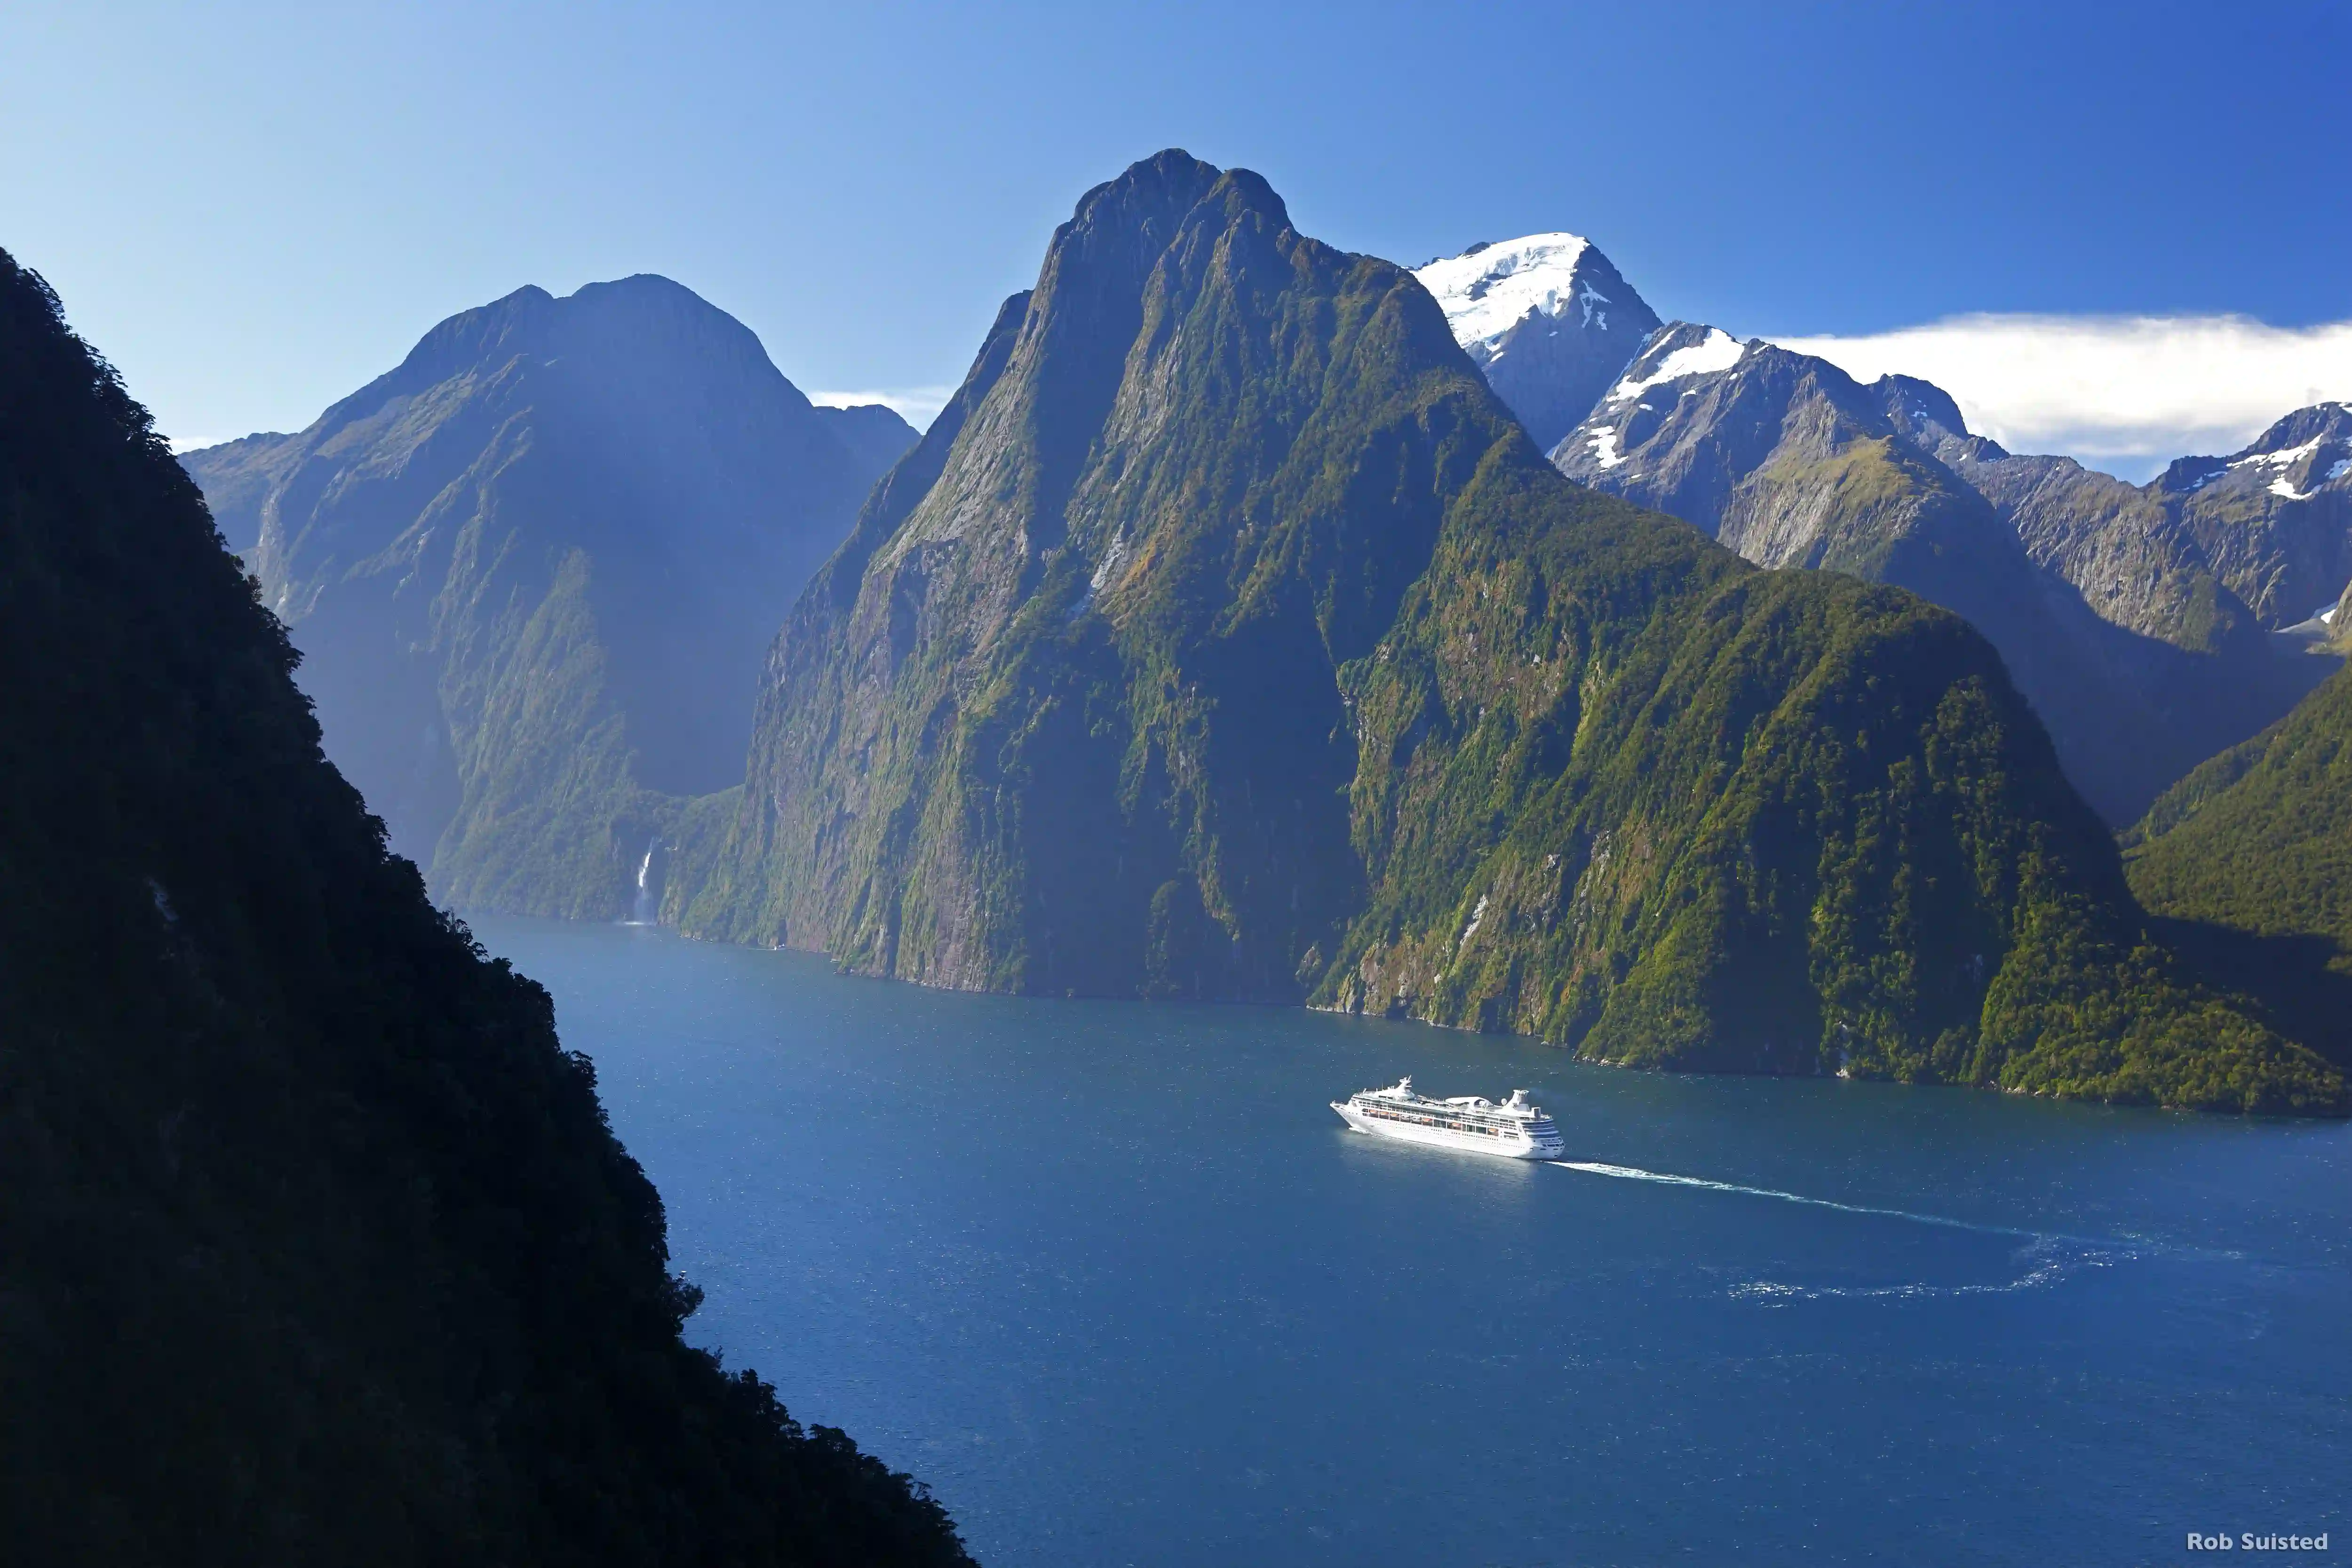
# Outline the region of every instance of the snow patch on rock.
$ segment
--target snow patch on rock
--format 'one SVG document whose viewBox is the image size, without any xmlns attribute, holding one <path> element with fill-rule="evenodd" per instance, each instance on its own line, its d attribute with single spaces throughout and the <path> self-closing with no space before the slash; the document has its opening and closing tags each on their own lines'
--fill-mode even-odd
<svg viewBox="0 0 2352 1568">
<path fill-rule="evenodd" d="M 1595 324 L 1595 307 L 1611 301 L 1577 278 L 1577 268 L 1591 246 L 1581 236 L 1559 232 L 1529 236 L 1486 246 L 1468 254 L 1433 261 L 1415 270 L 1414 275 L 1438 301 L 1457 341 L 1466 349 L 1493 349 L 1499 339 L 1533 312 L 1556 320 L 1580 307 L 1583 325 Z M 1605 329 L 1605 314 L 1598 321 Z"/>
<path fill-rule="evenodd" d="M 1677 349 L 1651 364 L 1647 374 L 1630 374 L 1610 392 L 1606 401 L 1612 405 L 1634 400 L 1649 388 L 1681 378 L 1728 370 L 1739 363 L 1748 347 L 1720 329 L 1710 328 L 1702 342 Z"/>
</svg>

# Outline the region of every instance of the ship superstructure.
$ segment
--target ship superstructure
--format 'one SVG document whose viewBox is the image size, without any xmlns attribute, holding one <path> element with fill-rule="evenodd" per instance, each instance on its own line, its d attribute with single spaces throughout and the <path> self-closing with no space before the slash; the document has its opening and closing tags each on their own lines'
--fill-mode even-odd
<svg viewBox="0 0 2352 1568">
<path fill-rule="evenodd" d="M 1499 1105 L 1480 1096 L 1435 1100 L 1416 1093 L 1409 1076 L 1391 1088 L 1361 1091 L 1330 1107 L 1357 1131 L 1453 1149 L 1517 1159 L 1559 1159 L 1565 1153 L 1564 1142 L 1553 1121 L 1540 1108 L 1528 1103 L 1526 1089 L 1515 1090 L 1508 1100 Z"/>
</svg>

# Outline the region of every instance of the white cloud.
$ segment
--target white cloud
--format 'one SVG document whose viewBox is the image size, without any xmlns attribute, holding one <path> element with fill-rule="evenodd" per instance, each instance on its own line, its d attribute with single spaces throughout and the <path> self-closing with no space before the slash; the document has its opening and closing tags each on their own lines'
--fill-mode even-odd
<svg viewBox="0 0 2352 1568">
<path fill-rule="evenodd" d="M 810 402 L 822 406 L 842 407 L 871 404 L 884 404 L 919 429 L 926 428 L 957 389 L 947 385 L 929 385 L 892 389 L 807 391 Z"/>
<path fill-rule="evenodd" d="M 2140 318 L 1973 314 L 1869 336 L 1775 339 L 1784 347 L 1827 359 L 1865 383 L 1891 371 L 1932 381 L 1953 395 L 1971 427 L 2017 452 L 2060 453 L 2136 481 L 2150 478 L 2176 456 L 2233 452 L 2282 415 L 2323 400 L 2352 398 L 2352 321 L 2289 330 L 2238 316 Z"/>
</svg>

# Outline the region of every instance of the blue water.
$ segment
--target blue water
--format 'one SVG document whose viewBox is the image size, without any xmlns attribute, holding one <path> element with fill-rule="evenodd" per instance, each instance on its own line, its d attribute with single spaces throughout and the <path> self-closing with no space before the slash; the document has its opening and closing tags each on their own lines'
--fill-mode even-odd
<svg viewBox="0 0 2352 1568">
<path fill-rule="evenodd" d="M 1284 1010 L 984 998 L 839 977 L 821 959 L 687 942 L 653 930 L 484 921 L 477 934 L 551 990 L 566 1044 L 594 1058 L 614 1124 L 666 1195 L 676 1263 L 709 1293 L 688 1333 L 773 1381 L 802 1420 L 835 1426 L 932 1486 L 987 1564 L 2149 1563 L 2181 1562 L 2188 1531 L 2329 1532 L 2336 1562 L 2352 1542 L 2352 1129 L 2047 1104 L 1979 1092 L 1860 1084 L 1653 1076 L 1578 1067 L 1539 1046 Z M 1430 1093 L 1533 1089 L 1584 1168 L 1528 1165 L 1398 1146 L 1346 1131 L 1326 1102 L 1408 1072 Z"/>
</svg>

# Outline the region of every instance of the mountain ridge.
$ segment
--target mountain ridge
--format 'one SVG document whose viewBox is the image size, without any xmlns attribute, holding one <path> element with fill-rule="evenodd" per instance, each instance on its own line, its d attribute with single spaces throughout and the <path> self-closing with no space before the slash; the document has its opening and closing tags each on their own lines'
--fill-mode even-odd
<svg viewBox="0 0 2352 1568">
<path fill-rule="evenodd" d="M 2285 710 L 2321 670 L 2275 655 L 2251 614 L 2200 561 L 2148 533 L 2136 551 L 2116 545 L 2131 521 L 2067 510 L 2066 501 L 2121 485 L 2059 458 L 2016 458 L 1967 431 L 1952 399 L 1928 383 L 1892 375 L 1864 387 L 1829 362 L 1693 323 L 1676 323 L 1657 334 L 1583 424 L 1553 450 L 1554 465 L 1569 477 L 1685 518 L 1761 565 L 1823 568 L 1908 588 L 1964 616 L 1990 637 L 2056 739 L 2068 773 L 2115 825 L 2134 821 L 2158 791 L 2208 756 Z"/>
</svg>

